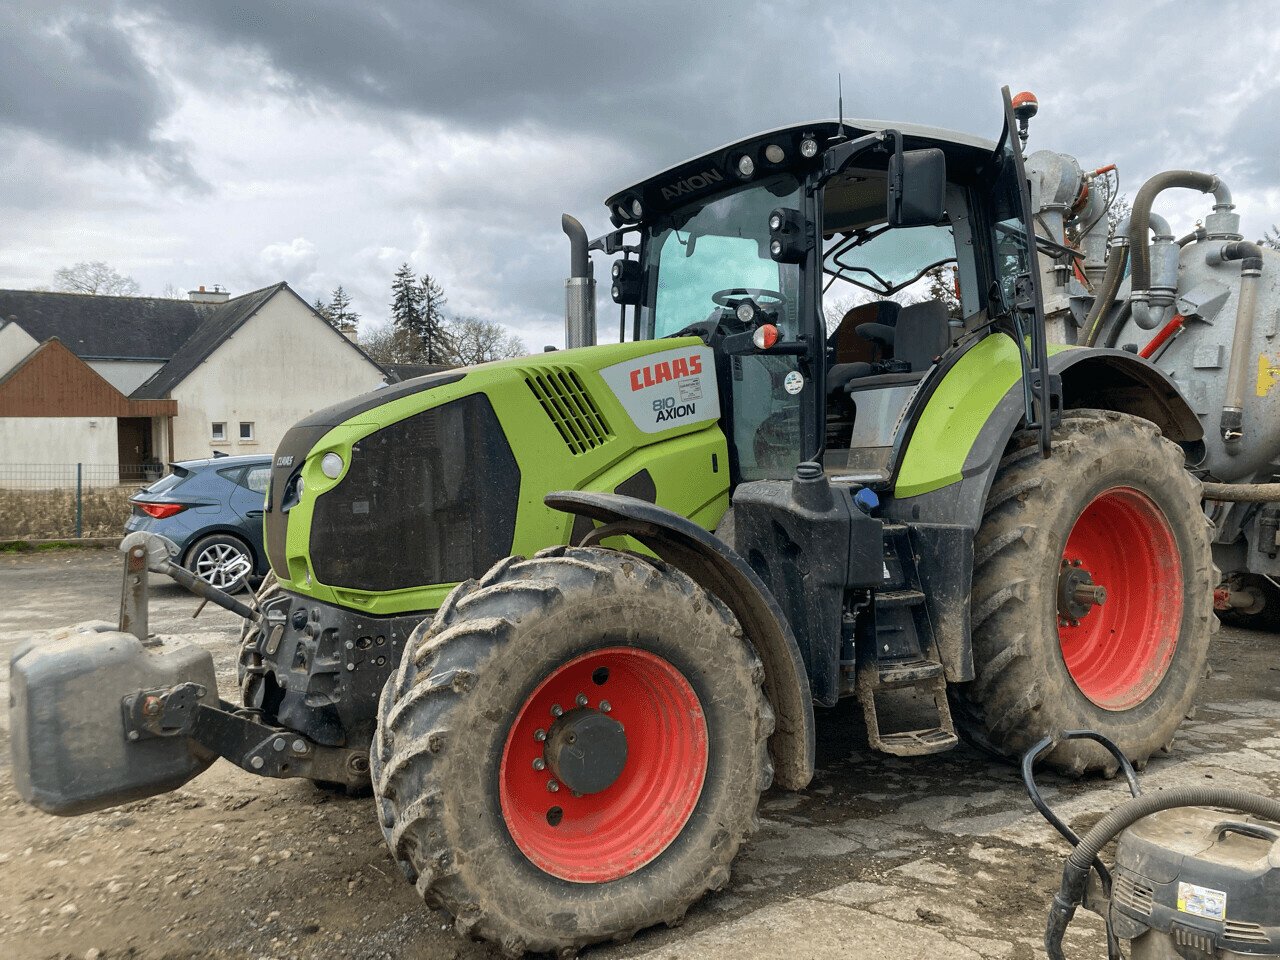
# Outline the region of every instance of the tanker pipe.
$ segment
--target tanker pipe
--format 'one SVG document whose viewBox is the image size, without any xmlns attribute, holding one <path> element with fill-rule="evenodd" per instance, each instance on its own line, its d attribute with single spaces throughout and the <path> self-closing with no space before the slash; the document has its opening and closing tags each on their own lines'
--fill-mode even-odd
<svg viewBox="0 0 1280 960">
<path fill-rule="evenodd" d="M 572 348 L 595 345 L 596 340 L 595 307 L 595 284 L 589 259 L 587 234 L 580 221 L 565 213 L 562 217 L 562 229 L 571 242 L 571 276 L 566 280 L 565 335 L 566 348 Z"/>
<path fill-rule="evenodd" d="M 1280 483 L 1251 484 L 1247 483 L 1236 484 L 1206 482 L 1202 483 L 1202 499 L 1224 502 L 1245 503 L 1263 503 L 1280 502 Z"/>
<path fill-rule="evenodd" d="M 1262 274 L 1262 251 L 1258 244 L 1245 241 L 1226 241 L 1208 255 L 1207 261 L 1211 264 L 1238 260 L 1241 264 L 1241 282 L 1227 378 L 1227 386 L 1220 421 L 1220 434 L 1228 453 L 1239 453 L 1239 442 L 1244 436 L 1242 418 L 1250 366 L 1254 326 Z"/>
<path fill-rule="evenodd" d="M 1151 222 L 1151 207 L 1158 194 L 1169 188 L 1184 188 L 1214 193 L 1216 211 L 1229 212 L 1232 207 L 1231 193 L 1219 178 L 1214 175 L 1184 170 L 1174 170 L 1157 174 L 1142 185 L 1134 201 L 1131 214 L 1132 235 L 1141 239 L 1133 244 L 1131 252 L 1131 297 L 1133 318 L 1141 328 L 1149 330 L 1165 324 L 1174 313 L 1179 248 L 1171 235 L 1157 237 L 1148 245 L 1147 232 Z"/>
<path fill-rule="evenodd" d="M 1102 281 L 1083 326 L 1086 332 L 1084 346 L 1092 347 L 1096 344 L 1101 328 L 1103 316 L 1113 303 L 1123 279 L 1126 264 L 1129 254 L 1129 241 L 1127 235 L 1122 237 L 1118 232 L 1111 242 L 1111 247 Z"/>
<path fill-rule="evenodd" d="M 1096 344 L 1103 329 L 1102 318 L 1113 303 L 1124 277 L 1124 273 L 1130 251 L 1130 240 L 1131 218 L 1127 217 L 1119 222 L 1110 243 L 1111 247 L 1102 283 L 1084 324 L 1086 335 L 1084 345 L 1091 348 Z M 1168 222 L 1159 215 L 1149 214 L 1148 220 L 1149 226 L 1156 234 L 1158 238 L 1170 235 L 1171 231 Z"/>
</svg>

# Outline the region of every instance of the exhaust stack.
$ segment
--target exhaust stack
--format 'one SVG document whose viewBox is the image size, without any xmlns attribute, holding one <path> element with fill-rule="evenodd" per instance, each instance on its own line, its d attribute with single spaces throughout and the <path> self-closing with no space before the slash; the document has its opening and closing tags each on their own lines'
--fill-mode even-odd
<svg viewBox="0 0 1280 960">
<path fill-rule="evenodd" d="M 566 280 L 565 333 L 566 349 L 596 345 L 595 300 L 595 284 L 588 252 L 588 237 L 579 220 L 565 213 L 562 217 L 562 229 L 569 238 L 571 247 L 571 276 Z"/>
</svg>

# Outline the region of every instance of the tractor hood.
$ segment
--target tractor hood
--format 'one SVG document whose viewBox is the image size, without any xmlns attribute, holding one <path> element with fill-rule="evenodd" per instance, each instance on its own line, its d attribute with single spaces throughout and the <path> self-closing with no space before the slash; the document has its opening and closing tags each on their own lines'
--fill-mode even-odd
<svg viewBox="0 0 1280 960">
<path fill-rule="evenodd" d="M 288 431 L 275 454 L 264 524 L 268 558 L 278 579 L 290 591 L 378 615 L 435 609 L 455 583 L 480 575 L 500 558 L 569 540 L 573 519 L 542 504 L 546 492 L 565 489 L 628 490 L 713 526 L 727 505 L 728 469 L 711 352 L 699 339 L 681 338 L 559 351 L 436 374 L 372 392 L 309 416 Z"/>
</svg>

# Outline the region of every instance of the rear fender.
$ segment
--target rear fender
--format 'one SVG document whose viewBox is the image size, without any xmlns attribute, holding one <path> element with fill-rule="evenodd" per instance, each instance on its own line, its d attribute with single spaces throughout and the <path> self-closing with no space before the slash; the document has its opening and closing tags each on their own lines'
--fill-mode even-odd
<svg viewBox="0 0 1280 960">
<path fill-rule="evenodd" d="M 912 433 L 903 462 L 951 464 L 921 484 L 903 484 L 901 475 L 885 514 L 895 518 L 966 526 L 976 531 L 981 522 L 986 498 L 1005 450 L 1014 433 L 1024 426 L 1025 407 L 1013 341 L 1003 335 L 987 339 L 1006 342 L 999 345 L 1001 356 L 987 371 L 990 376 L 1004 378 L 1008 386 L 994 399 L 987 388 L 931 399 L 917 421 L 922 424 L 931 416 L 941 424 L 957 424 L 956 406 L 969 405 L 963 419 L 981 425 L 966 436 L 962 430 L 952 430 L 945 441 L 938 439 L 946 431 L 918 429 Z M 1059 347 L 1049 358 L 1049 373 L 1060 378 L 1065 409 L 1107 409 L 1142 417 L 1155 423 L 1166 437 L 1183 445 L 1192 461 L 1197 458 L 1204 429 L 1174 382 L 1150 362 L 1122 350 Z M 954 445 L 957 434 L 963 436 L 963 446 L 957 449 Z M 936 402 L 947 409 L 934 412 L 929 409 Z"/>
<path fill-rule="evenodd" d="M 812 780 L 815 762 L 815 734 L 812 698 L 799 647 L 775 599 L 749 565 L 731 547 L 685 517 L 648 502 L 617 494 L 567 491 L 548 494 L 544 501 L 552 508 L 612 525 L 615 535 L 627 535 L 681 571 L 729 606 L 764 664 L 764 688 L 775 714 L 776 726 L 769 743 L 777 783 L 787 789 L 800 790 Z"/>
</svg>

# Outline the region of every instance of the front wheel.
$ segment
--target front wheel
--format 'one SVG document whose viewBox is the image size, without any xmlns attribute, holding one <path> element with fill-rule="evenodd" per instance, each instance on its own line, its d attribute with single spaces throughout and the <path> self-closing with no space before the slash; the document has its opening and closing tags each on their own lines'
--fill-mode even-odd
<svg viewBox="0 0 1280 960">
<path fill-rule="evenodd" d="M 680 917 L 705 891 L 723 886 L 740 843 L 754 828 L 759 795 L 772 779 L 766 744 L 774 718 L 762 691 L 763 669 L 728 608 L 677 570 L 650 558 L 598 548 L 557 547 L 526 560 L 512 557 L 452 593 L 432 622 L 421 625 L 408 642 L 400 669 L 383 690 L 372 757 L 373 781 L 383 830 L 394 856 L 427 902 L 450 910 L 461 933 L 494 942 L 506 952 L 569 951 Z"/>
<path fill-rule="evenodd" d="M 1130 759 L 1141 764 L 1158 749 L 1167 748 L 1191 707 L 1203 674 L 1215 619 L 1212 612 L 1214 577 L 1208 523 L 1201 509 L 1196 484 L 1184 468 L 1182 451 L 1147 420 L 1111 411 L 1068 410 L 1054 436 L 1052 456 L 1044 459 L 1030 434 L 1015 438 L 996 475 L 976 539 L 972 610 L 975 680 L 957 689 L 958 718 L 968 737 L 999 753 L 1015 757 L 1041 738 L 1074 729 L 1094 729 L 1116 742 Z M 1071 740 L 1050 754 L 1049 763 L 1070 774 L 1114 769 L 1114 760 L 1092 743 Z"/>
</svg>

